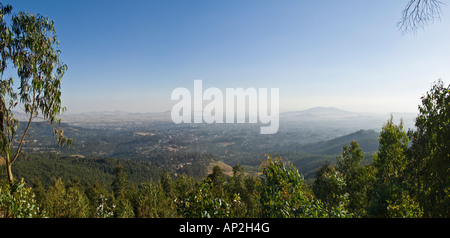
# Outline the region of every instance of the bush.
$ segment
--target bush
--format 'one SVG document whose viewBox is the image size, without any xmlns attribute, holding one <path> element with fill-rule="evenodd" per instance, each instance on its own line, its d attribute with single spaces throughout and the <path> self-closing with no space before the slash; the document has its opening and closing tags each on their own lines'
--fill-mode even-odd
<svg viewBox="0 0 450 238">
<path fill-rule="evenodd" d="M 22 178 L 20 181 L 16 182 L 11 186 L 8 185 L 3 188 L 0 188 L 0 217 L 7 218 L 30 218 L 39 217 L 43 216 L 37 203 L 35 198 L 35 194 L 33 193 L 31 188 L 28 187 L 27 188 Z"/>
<path fill-rule="evenodd" d="M 239 207 L 240 202 L 240 198 L 236 193 L 232 199 L 228 199 L 224 197 L 217 196 L 218 194 L 214 192 L 214 185 L 210 178 L 206 178 L 200 185 L 196 190 L 190 193 L 186 197 L 175 200 L 175 205 L 176 203 L 178 213 L 183 217 L 190 218 L 230 218 L 234 217 L 234 208 Z"/>
</svg>

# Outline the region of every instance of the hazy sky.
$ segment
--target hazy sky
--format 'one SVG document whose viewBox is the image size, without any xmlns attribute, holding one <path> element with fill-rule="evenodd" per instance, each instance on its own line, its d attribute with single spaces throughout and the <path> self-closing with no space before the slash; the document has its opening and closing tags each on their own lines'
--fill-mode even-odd
<svg viewBox="0 0 450 238">
<path fill-rule="evenodd" d="M 407 0 L 225 0 L 161 0 L 145 1 L 22 0 L 1 2 L 12 4 L 14 13 L 20 10 L 44 15 L 55 21 L 58 37 L 61 42 L 62 60 L 69 68 L 63 80 L 62 99 L 69 113 L 119 110 L 133 112 L 169 111 L 175 102 L 170 100 L 172 90 L 178 87 L 193 89 L 194 79 L 203 79 L 203 87 L 234 88 L 280 88 L 280 111 L 299 110 L 317 106 L 330 106 L 352 111 L 367 112 L 415 112 L 423 94 L 430 89 L 432 83 L 440 78 L 447 84 L 450 79 L 450 10 L 444 4 L 442 20 L 414 33 L 402 35 L 396 26 Z"/>
</svg>

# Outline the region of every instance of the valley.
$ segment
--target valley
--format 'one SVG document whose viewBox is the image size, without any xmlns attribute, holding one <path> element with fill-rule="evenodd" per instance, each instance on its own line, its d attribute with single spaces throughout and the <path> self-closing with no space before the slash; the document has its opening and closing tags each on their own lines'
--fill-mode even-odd
<svg viewBox="0 0 450 238">
<path fill-rule="evenodd" d="M 265 154 L 279 155 L 290 160 L 305 178 L 314 178 L 316 169 L 326 161 L 333 162 L 343 147 L 353 140 L 357 140 L 366 156 L 363 163 L 369 164 L 373 153 L 378 149 L 378 132 L 388 117 L 364 115 L 345 111 L 334 108 L 314 108 L 304 111 L 280 114 L 280 131 L 272 135 L 260 135 L 258 124 L 175 124 L 170 121 L 169 113 L 134 113 L 112 112 L 65 115 L 59 128 L 63 129 L 66 135 L 74 139 L 71 148 L 61 148 L 56 145 L 56 139 L 51 133 L 53 126 L 45 122 L 33 122 L 23 148 L 26 153 L 53 153 L 74 158 L 112 158 L 152 164 L 152 165 L 174 174 L 183 174 L 205 176 L 209 164 L 220 162 L 230 166 L 238 164 L 245 167 L 247 171 L 257 173 L 261 161 L 265 159 Z M 405 117 L 405 128 L 412 119 Z"/>
</svg>

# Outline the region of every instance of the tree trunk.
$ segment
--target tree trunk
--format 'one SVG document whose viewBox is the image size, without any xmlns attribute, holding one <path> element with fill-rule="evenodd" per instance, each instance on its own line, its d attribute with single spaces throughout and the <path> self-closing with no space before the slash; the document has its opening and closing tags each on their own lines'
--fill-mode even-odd
<svg viewBox="0 0 450 238">
<path fill-rule="evenodd" d="M 13 185 L 14 180 L 13 177 L 11 167 L 12 164 L 11 163 L 9 160 L 8 156 L 6 159 L 5 157 L 5 165 L 6 167 L 8 180 L 10 185 Z"/>
<path fill-rule="evenodd" d="M 0 139 L 3 143 L 1 145 L 1 151 L 0 153 L 4 153 L 6 151 L 5 149 L 8 145 L 9 144 L 5 143 L 7 141 L 5 133 L 5 126 L 4 128 L 5 117 L 4 110 L 6 110 L 5 104 L 4 102 L 3 95 L 0 95 L 0 134 L 1 138 Z M 11 168 L 10 158 L 8 154 L 9 153 L 5 153 L 5 159 L 4 157 L 5 162 L 5 166 L 7 171 L 8 180 L 11 185 L 13 184 L 13 180 Z"/>
</svg>

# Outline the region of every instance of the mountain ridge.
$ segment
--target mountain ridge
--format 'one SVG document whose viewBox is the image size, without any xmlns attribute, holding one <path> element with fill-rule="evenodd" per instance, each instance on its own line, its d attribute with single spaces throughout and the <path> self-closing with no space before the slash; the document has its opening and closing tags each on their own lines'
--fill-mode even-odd
<svg viewBox="0 0 450 238">
<path fill-rule="evenodd" d="M 334 155 L 338 154 L 342 151 L 342 147 L 346 145 L 350 144 L 351 141 L 357 141 L 361 148 L 363 152 L 368 153 L 373 153 L 377 151 L 379 143 L 378 140 L 379 134 L 373 130 L 361 130 L 342 136 L 330 140 L 322 141 L 318 142 L 301 146 L 301 149 L 305 152 L 317 155 Z"/>
</svg>

